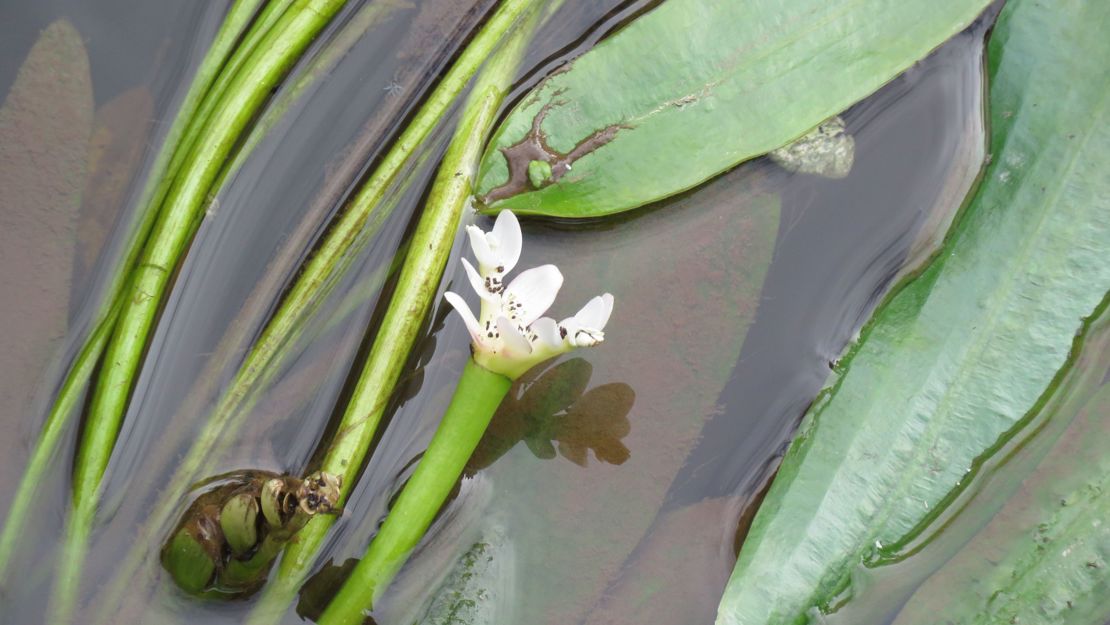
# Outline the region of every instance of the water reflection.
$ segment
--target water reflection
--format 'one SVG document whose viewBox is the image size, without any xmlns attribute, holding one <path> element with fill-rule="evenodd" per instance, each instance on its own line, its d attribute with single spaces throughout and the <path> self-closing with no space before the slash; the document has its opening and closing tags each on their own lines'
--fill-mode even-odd
<svg viewBox="0 0 1110 625">
<path fill-rule="evenodd" d="M 553 459 L 557 454 L 582 467 L 586 467 L 590 449 L 599 462 L 618 465 L 630 459 L 630 451 L 622 441 L 632 430 L 628 415 L 635 401 L 635 393 L 629 385 L 618 382 L 601 385 L 586 391 L 593 369 L 592 365 L 582 358 L 574 358 L 545 369 L 541 366 L 519 378 L 495 414 L 490 426 L 468 464 L 467 473 L 471 474 L 490 466 L 522 440 L 536 458 Z"/>
</svg>

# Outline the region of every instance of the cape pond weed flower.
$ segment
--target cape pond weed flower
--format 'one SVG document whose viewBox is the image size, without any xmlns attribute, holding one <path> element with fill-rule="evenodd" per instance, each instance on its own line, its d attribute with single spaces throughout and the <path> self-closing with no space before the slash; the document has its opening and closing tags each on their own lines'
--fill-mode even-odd
<svg viewBox="0 0 1110 625">
<path fill-rule="evenodd" d="M 522 239 L 519 223 L 511 211 L 503 210 L 498 216 L 492 230 L 486 233 L 474 225 L 466 227 L 477 263 L 477 269 L 464 258 L 463 263 L 471 285 L 481 298 L 480 316 L 476 317 L 458 293 L 446 292 L 446 298 L 462 317 L 472 338 L 473 355 L 476 364 L 514 380 L 536 364 L 580 346 L 592 346 L 604 341 L 603 330 L 613 309 L 613 296 L 608 293 L 593 298 L 573 316 L 558 322 L 548 317 L 541 317 L 553 303 L 564 279 L 558 268 L 550 264 L 523 271 L 506 286 L 504 276 L 514 268 L 520 256 Z"/>
</svg>

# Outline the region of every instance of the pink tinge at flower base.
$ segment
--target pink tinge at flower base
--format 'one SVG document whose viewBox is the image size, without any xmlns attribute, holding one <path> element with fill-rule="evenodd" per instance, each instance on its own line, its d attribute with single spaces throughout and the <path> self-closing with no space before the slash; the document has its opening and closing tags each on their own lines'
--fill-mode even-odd
<svg viewBox="0 0 1110 625">
<path fill-rule="evenodd" d="M 523 271 L 506 286 L 503 277 L 514 268 L 520 256 L 522 237 L 518 221 L 512 211 L 504 210 L 498 216 L 491 232 L 485 232 L 475 226 L 467 226 L 472 249 L 478 262 L 477 269 L 464 258 L 463 263 L 471 285 L 481 298 L 480 316 L 476 317 L 460 295 L 449 291 L 444 296 L 461 316 L 472 338 L 473 356 L 476 364 L 514 380 L 536 364 L 579 347 L 596 345 L 604 340 L 604 328 L 612 312 L 614 299 L 609 293 L 594 297 L 573 316 L 558 322 L 549 317 L 541 317 L 553 303 L 564 278 L 555 265 L 545 265 Z"/>
</svg>

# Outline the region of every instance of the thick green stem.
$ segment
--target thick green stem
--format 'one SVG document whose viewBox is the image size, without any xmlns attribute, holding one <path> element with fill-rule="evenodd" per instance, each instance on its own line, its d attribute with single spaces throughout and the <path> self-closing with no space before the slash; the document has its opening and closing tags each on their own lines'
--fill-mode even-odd
<svg viewBox="0 0 1110 625">
<path fill-rule="evenodd" d="M 282 305 L 248 355 L 228 389 L 223 393 L 200 434 L 193 442 L 185 457 L 177 462 L 177 468 L 160 492 L 126 557 L 116 567 L 114 578 L 101 603 L 105 607 L 97 615 L 95 623 L 114 622 L 115 608 L 133 588 L 144 559 L 152 553 L 150 545 L 159 543 L 180 509 L 181 503 L 208 459 L 219 456 L 234 439 L 233 435 L 273 377 L 277 374 L 302 336 L 305 326 L 322 302 L 329 287 L 321 284 L 313 299 L 300 299 L 292 305 Z M 323 327 L 331 327 L 374 291 L 379 289 L 388 275 L 396 273 L 407 248 L 407 243 L 400 247 L 389 266 L 380 266 L 340 304 L 340 309 Z M 225 368 L 217 363 L 211 370 L 207 369 L 193 391 L 206 398 L 216 382 L 216 375 Z M 217 356 L 224 363 L 230 358 L 243 333 L 243 328 L 230 330 L 223 340 L 232 343 L 232 349 Z M 250 302 L 261 301 L 262 294 L 271 291 L 261 287 L 251 293 Z M 390 197 L 378 209 L 389 213 L 395 206 L 395 197 Z M 376 231 L 376 224 L 358 235 L 364 241 Z M 183 409 L 181 415 L 196 415 L 196 408 Z M 338 262 L 332 273 L 339 273 L 342 264 Z M 406 179 L 398 183 L 406 187 L 412 180 Z"/>
<path fill-rule="evenodd" d="M 271 90 L 308 44 L 342 4 L 344 0 L 303 0 L 282 16 L 279 23 L 258 46 L 260 54 L 241 69 L 216 108 L 204 131 L 204 140 L 194 146 L 171 188 L 148 243 L 132 276 L 131 295 L 125 302 L 119 324 L 107 348 L 105 363 L 94 392 L 85 434 L 79 449 L 75 470 L 74 497 L 77 506 L 96 500 L 98 487 L 114 443 L 130 393 L 134 376 L 170 277 L 201 220 L 210 185 L 241 134 Z"/>
<path fill-rule="evenodd" d="M 163 181 L 168 179 L 170 163 L 181 142 L 189 121 L 193 117 L 217 76 L 263 0 L 237 0 L 226 17 L 195 75 L 147 177 L 147 181 L 138 203 L 137 220 L 131 228 L 118 269 L 114 273 L 91 325 L 92 331 L 69 369 L 44 425 L 14 498 L 0 538 L 0 587 L 4 581 L 17 540 L 22 535 L 37 486 L 44 476 L 67 428 L 118 318 L 121 296 L 131 270 L 141 251 L 156 217 L 162 200 L 158 190 Z"/>
<path fill-rule="evenodd" d="M 365 555 L 321 617 L 319 625 L 360 625 L 364 620 L 364 613 L 372 607 L 406 560 L 434 519 L 462 474 L 465 465 L 489 424 L 494 413 L 511 386 L 511 380 L 503 375 L 486 370 L 472 360 L 468 360 L 448 409 L 429 446 Z"/>
<path fill-rule="evenodd" d="M 537 20 L 534 10 L 526 26 L 517 28 L 490 60 L 476 83 L 464 109 L 462 119 L 442 163 L 414 237 L 393 298 L 378 331 L 375 342 L 320 470 L 342 476 L 343 500 L 353 485 L 401 371 L 434 298 L 468 198 L 483 147 Z M 298 540 L 287 547 L 276 577 L 266 589 L 248 623 L 269 623 L 286 609 L 313 563 L 333 519 L 317 516 L 298 534 Z M 503 4 L 463 53 L 424 108 L 440 100 L 440 92 L 446 83 L 453 86 L 453 97 L 526 10 L 543 4 L 537 0 L 510 0 Z"/>
<path fill-rule="evenodd" d="M 255 284 L 236 317 L 218 342 L 218 348 L 186 395 L 186 400 L 177 411 L 173 422 L 189 421 L 201 411 L 216 390 L 220 374 L 240 356 L 254 320 L 271 306 L 273 296 L 299 260 L 299 252 L 309 241 L 329 208 L 334 205 L 333 192 L 329 189 L 320 192 L 308 211 L 302 215 L 296 228 L 286 239 L 284 247 L 272 261 L 261 279 Z M 398 3 L 378 0 L 363 6 L 327 46 L 297 78 L 293 87 L 282 91 L 276 100 L 268 106 L 254 125 L 230 164 L 225 167 L 213 187 L 214 194 L 223 188 L 226 180 L 234 175 L 256 147 L 309 84 L 323 77 L 365 32 L 402 6 Z M 360 303 L 380 286 L 386 274 L 380 267 L 360 288 Z M 267 368 L 271 375 L 281 367 L 283 356 L 275 354 L 269 361 Z M 173 447 L 164 447 L 154 455 L 168 460 L 175 452 Z M 264 375 L 254 385 L 256 393 L 264 389 L 268 377 Z M 162 437 L 164 445 L 174 445 L 178 438 L 172 434 Z M 240 405 L 240 413 L 249 410 L 250 402 L 249 398 Z"/>
<path fill-rule="evenodd" d="M 54 601 L 54 622 L 66 623 L 71 615 L 85 550 L 99 496 L 99 486 L 117 435 L 147 339 L 171 275 L 200 222 L 211 185 L 243 131 L 276 84 L 345 0 L 300 0 L 286 12 L 257 45 L 257 54 L 246 61 L 236 74 L 203 130 L 203 140 L 196 143 L 177 173 L 142 254 L 132 274 L 127 298 L 123 301 L 120 319 L 108 344 L 104 363 L 94 391 L 84 435 L 78 450 L 74 478 L 74 510 L 68 525 Z"/>
<path fill-rule="evenodd" d="M 224 97 L 235 82 L 241 70 L 248 62 L 258 58 L 254 55 L 262 42 L 272 40 L 271 35 L 286 14 L 293 0 L 268 0 L 221 71 L 216 77 L 209 92 L 192 118 L 184 134 L 184 138 L 170 163 L 169 172 L 176 173 L 193 153 L 194 149 L 199 142 L 207 140 L 205 132 L 217 109 L 223 102 Z M 164 199 L 174 181 L 174 177 L 166 177 L 156 197 L 159 202 Z M 212 187 L 218 189 L 220 184 Z"/>
</svg>

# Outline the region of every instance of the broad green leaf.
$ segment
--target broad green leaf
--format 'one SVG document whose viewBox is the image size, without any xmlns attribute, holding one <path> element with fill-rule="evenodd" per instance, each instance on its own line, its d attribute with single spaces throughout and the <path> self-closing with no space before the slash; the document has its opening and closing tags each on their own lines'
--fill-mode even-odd
<svg viewBox="0 0 1110 625">
<path fill-rule="evenodd" d="M 28 54 L 0 110 L 0 292 L 3 296 L 0 312 L 0 424 L 8 434 L 3 439 L 14 444 L 28 419 L 31 400 L 48 360 L 66 331 L 70 281 L 74 255 L 76 218 L 85 177 L 86 152 L 93 119 L 93 94 L 87 55 L 79 32 L 66 20 L 58 20 L 45 29 Z M 27 457 L 7 448 L 0 463 L 0 486 L 13 486 Z"/>
<path fill-rule="evenodd" d="M 711 2 L 700 0 L 668 0 L 544 81 L 514 109 L 496 133 L 482 163 L 478 189 L 490 212 L 509 207 L 518 213 L 573 217 L 589 217 L 625 211 L 688 189 L 745 160 L 764 154 L 796 139 L 879 88 L 974 20 L 988 0 L 759 0 Z M 537 189 L 529 177 L 541 179 L 548 169 L 529 165 L 537 160 L 549 164 L 551 173 Z"/>
<path fill-rule="evenodd" d="M 717 623 L 799 623 L 850 595 L 853 568 L 897 551 L 965 482 L 966 473 L 1035 407 L 1066 363 L 1077 333 L 1110 288 L 1110 178 L 1105 167 L 1110 150 L 1110 127 L 1105 122 L 1110 79 L 1104 60 L 1110 56 L 1110 5 L 1072 0 L 1044 6 L 1029 0 L 1008 3 L 991 42 L 992 163 L 980 189 L 937 260 L 885 304 L 870 323 L 831 387 L 811 408 L 756 519 L 720 607 Z"/>
<path fill-rule="evenodd" d="M 488 514 L 511 527 L 517 562 L 516 624 L 557 625 L 582 622 L 651 526 L 676 475 L 699 438 L 704 422 L 718 411 L 718 397 L 729 378 L 758 305 L 763 280 L 771 260 L 779 219 L 779 195 L 758 167 L 727 175 L 662 210 L 640 215 L 619 227 L 579 231 L 563 237 L 529 232 L 523 267 L 556 254 L 566 280 L 554 316 L 561 318 L 598 293 L 611 290 L 617 302 L 601 348 L 578 351 L 575 359 L 553 366 L 538 377 L 515 404 L 541 414 L 514 432 L 513 419 L 502 419 L 483 447 L 503 452 L 502 440 L 523 439 L 483 472 L 496 490 Z M 561 391 L 564 402 L 541 398 L 540 385 Z M 580 367 L 577 358 L 585 359 L 592 367 Z M 541 413 L 559 413 L 550 419 Z"/>
<path fill-rule="evenodd" d="M 1104 382 L 1110 359 L 1110 315 L 1103 314 L 1096 338 L 1085 343 L 1084 352 L 1069 378 L 1079 378 L 1076 384 L 1063 384 L 1049 403 L 1050 422 L 1000 469 L 1020 479 L 1025 473 L 1028 447 L 1052 447 L 1047 455 L 1040 453 L 1035 469 L 1000 511 L 995 507 L 987 525 L 919 589 L 898 615 L 897 625 L 944 623 L 1026 623 L 1102 625 L 1110 619 L 1110 552 L 1110 480 L 1110 387 Z M 977 516 L 979 506 L 973 503 L 971 512 Z"/>
</svg>

